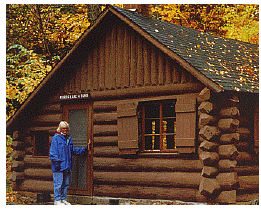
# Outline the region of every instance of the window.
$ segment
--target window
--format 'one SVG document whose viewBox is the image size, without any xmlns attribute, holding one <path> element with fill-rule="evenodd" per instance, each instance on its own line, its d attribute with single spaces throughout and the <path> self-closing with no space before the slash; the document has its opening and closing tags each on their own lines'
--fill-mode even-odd
<svg viewBox="0 0 261 210">
<path fill-rule="evenodd" d="M 49 132 L 47 131 L 39 131 L 34 134 L 34 156 L 49 156 Z"/>
<path fill-rule="evenodd" d="M 159 101 L 140 103 L 141 117 L 141 132 L 140 130 L 141 135 L 142 151 L 168 151 L 176 149 L 176 115 L 175 108 L 176 100 L 166 100 L 164 101 Z"/>
<path fill-rule="evenodd" d="M 196 153 L 196 115 L 197 117 L 196 108 L 196 95 L 191 95 L 185 94 L 183 95 L 178 95 L 175 99 L 169 100 L 139 102 L 135 101 L 125 101 L 117 105 L 117 115 L 118 137 L 118 146 L 120 155 L 132 155 L 145 152 L 149 153 L 160 152 L 173 152 L 181 154 L 184 153 Z"/>
</svg>

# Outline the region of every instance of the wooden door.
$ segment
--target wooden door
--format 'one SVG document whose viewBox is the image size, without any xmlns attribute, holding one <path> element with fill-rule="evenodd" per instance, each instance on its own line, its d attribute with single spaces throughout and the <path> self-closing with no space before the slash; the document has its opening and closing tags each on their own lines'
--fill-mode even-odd
<svg viewBox="0 0 261 210">
<path fill-rule="evenodd" d="M 80 103 L 76 104 L 64 105 L 63 112 L 64 120 L 68 122 L 70 127 L 70 135 L 72 138 L 75 147 L 86 147 L 89 141 L 91 144 L 91 148 L 93 148 L 92 122 L 93 114 L 92 103 L 88 102 L 86 103 Z M 84 156 L 73 155 L 72 160 L 72 172 L 70 180 L 70 186 L 68 190 L 68 194 L 88 195 L 92 195 L 92 168 L 93 152 L 91 149 L 88 154 Z"/>
</svg>

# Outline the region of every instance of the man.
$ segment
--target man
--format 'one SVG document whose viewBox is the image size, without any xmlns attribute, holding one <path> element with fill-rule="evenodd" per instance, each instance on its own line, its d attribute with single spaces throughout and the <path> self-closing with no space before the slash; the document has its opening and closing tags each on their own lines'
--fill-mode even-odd
<svg viewBox="0 0 261 210">
<path fill-rule="evenodd" d="M 61 121 L 57 129 L 57 133 L 52 137 L 51 145 L 49 155 L 52 165 L 53 178 L 54 186 L 54 205 L 72 205 L 66 201 L 67 195 L 67 190 L 69 186 L 69 182 L 72 165 L 72 154 L 77 155 L 83 155 L 87 153 L 89 145 L 83 148 L 74 147 L 73 142 L 69 134 L 69 124 L 65 121 Z"/>
</svg>

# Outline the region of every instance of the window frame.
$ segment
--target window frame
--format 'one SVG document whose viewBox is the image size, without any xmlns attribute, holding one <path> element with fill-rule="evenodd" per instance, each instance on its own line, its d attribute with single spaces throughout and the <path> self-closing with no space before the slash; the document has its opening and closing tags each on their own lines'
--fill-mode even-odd
<svg viewBox="0 0 261 210">
<path fill-rule="evenodd" d="M 175 145 L 173 149 L 164 149 L 163 146 L 163 135 L 164 137 L 163 130 L 163 120 L 164 120 L 162 108 L 163 108 L 163 104 L 169 104 L 174 102 L 176 107 L 176 105 L 177 99 L 165 99 L 161 100 L 157 100 L 145 101 L 139 102 L 138 108 L 139 112 L 139 137 L 141 145 L 140 146 L 140 152 L 143 153 L 158 153 L 156 154 L 163 153 L 178 153 L 178 151 L 176 148 L 176 133 L 177 135 L 176 128 L 176 109 L 175 112 L 175 116 L 170 118 L 175 118 L 175 124 L 174 131 L 171 135 L 173 134 L 174 138 L 174 141 Z M 146 122 L 145 124 L 146 119 L 150 119 L 145 117 L 145 112 L 146 106 L 152 104 L 150 105 L 159 104 L 160 108 L 159 109 L 159 117 L 156 119 L 159 119 L 159 133 L 158 135 L 160 136 L 159 143 L 159 149 L 156 149 L 146 150 L 145 145 L 145 138 L 147 134 L 146 133 L 146 128 L 145 130 Z"/>
</svg>

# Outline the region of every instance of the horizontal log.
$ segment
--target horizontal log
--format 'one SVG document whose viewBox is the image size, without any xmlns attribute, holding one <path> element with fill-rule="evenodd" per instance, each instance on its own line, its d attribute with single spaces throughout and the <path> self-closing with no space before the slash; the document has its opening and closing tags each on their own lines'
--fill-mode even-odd
<svg viewBox="0 0 261 210">
<path fill-rule="evenodd" d="M 117 105 L 116 103 L 112 103 L 115 101 L 109 103 L 106 101 L 95 101 L 93 106 L 94 110 L 94 113 L 107 112 L 112 112 L 117 110 Z"/>
<path fill-rule="evenodd" d="M 250 145 L 248 142 L 238 142 L 235 144 L 239 152 L 240 151 L 249 151 Z"/>
<path fill-rule="evenodd" d="M 239 100 L 238 96 L 234 96 L 230 98 L 220 96 L 223 97 L 218 101 L 222 101 L 222 106 L 225 107 L 239 107 Z"/>
<path fill-rule="evenodd" d="M 234 170 L 239 176 L 252 175 L 259 175 L 259 165 L 254 165 L 252 166 L 236 166 Z"/>
<path fill-rule="evenodd" d="M 24 139 L 24 143 L 28 146 L 33 146 L 34 142 L 33 143 L 33 139 L 31 135 L 30 136 L 26 136 Z"/>
<path fill-rule="evenodd" d="M 58 113 L 56 112 L 62 112 L 61 108 L 61 104 L 59 103 L 50 103 L 52 104 L 47 104 L 43 107 L 41 111 L 43 113 L 54 112 Z"/>
<path fill-rule="evenodd" d="M 12 141 L 12 143 L 11 148 L 15 150 L 22 150 L 23 149 L 25 144 L 24 143 L 23 141 Z"/>
<path fill-rule="evenodd" d="M 238 163 L 238 165 L 245 165 L 245 164 L 249 165 L 253 164 L 257 162 L 258 164 L 258 159 L 253 157 L 252 155 L 247 152 L 239 152 L 238 157 L 237 155 L 236 159 Z"/>
<path fill-rule="evenodd" d="M 112 112 L 108 113 L 94 113 L 93 119 L 94 121 L 92 122 L 96 125 L 101 124 L 101 125 L 112 124 L 117 124 L 117 113 L 115 112 Z"/>
<path fill-rule="evenodd" d="M 33 157 L 32 155 L 26 155 L 24 159 L 25 166 L 28 167 L 46 168 L 50 168 L 51 166 L 51 162 L 49 158 L 49 157 L 44 158 L 40 157 L 42 158 Z"/>
<path fill-rule="evenodd" d="M 187 202 L 206 202 L 206 198 L 198 193 L 198 189 L 190 188 L 183 188 L 161 187 L 139 186 L 121 185 L 94 185 L 94 193 L 93 191 L 94 196 L 110 197 L 114 197 L 119 198 L 119 197 L 126 198 L 149 199 L 160 199 L 175 200 L 179 200 Z"/>
<path fill-rule="evenodd" d="M 239 120 L 231 118 L 227 118 L 229 119 L 220 119 L 218 122 L 218 126 L 221 131 L 228 132 L 235 132 L 239 126 Z"/>
<path fill-rule="evenodd" d="M 241 193 L 244 192 L 252 192 L 258 190 L 259 190 L 259 175 L 253 175 L 251 176 L 238 176 L 239 183 L 239 187 L 238 189 Z"/>
<path fill-rule="evenodd" d="M 257 193 L 247 193 L 246 191 L 246 194 L 239 194 L 239 192 L 237 192 L 236 201 L 239 202 L 247 202 L 257 200 L 259 200 L 259 195 L 258 191 Z"/>
<path fill-rule="evenodd" d="M 93 180 L 95 184 L 108 184 L 129 185 L 152 186 L 169 186 L 183 188 L 198 188 L 200 183 L 201 175 L 200 173 L 193 172 L 189 173 L 181 172 L 105 172 L 93 171 Z"/>
<path fill-rule="evenodd" d="M 132 159 L 118 158 L 110 158 L 98 157 L 94 157 L 93 162 L 93 164 L 94 170 L 113 171 L 168 171 L 191 172 L 201 172 L 203 165 L 201 161 L 199 160 L 193 160 L 173 159 L 151 158 L 136 158 Z"/>
<path fill-rule="evenodd" d="M 14 171 L 9 175 L 9 179 L 13 182 L 16 182 L 18 180 L 23 180 L 25 178 L 24 173 L 25 172 L 18 172 Z"/>
<path fill-rule="evenodd" d="M 32 168 L 28 168 L 24 170 L 24 175 L 29 178 L 34 179 L 48 179 L 52 180 L 53 174 L 51 169 L 44 169 Z"/>
<path fill-rule="evenodd" d="M 101 91 L 93 91 L 92 94 L 92 99 L 95 100 L 116 99 L 121 99 L 125 98 L 143 96 L 147 96 L 166 95 L 186 93 L 196 93 L 202 89 L 202 84 L 196 83 L 185 83 L 181 84 L 173 84 L 154 86 L 146 86 L 131 88 L 120 89 Z"/>
<path fill-rule="evenodd" d="M 25 164 L 24 161 L 17 161 L 13 160 L 12 163 L 11 170 L 14 171 L 23 171 L 24 169 Z"/>
<path fill-rule="evenodd" d="M 250 119 L 244 116 L 240 116 L 237 118 L 240 122 L 240 127 L 248 127 L 252 124 L 250 124 Z"/>
<path fill-rule="evenodd" d="M 34 147 L 32 146 L 33 147 L 29 147 L 25 148 L 25 151 L 27 155 L 33 155 L 34 151 Z"/>
<path fill-rule="evenodd" d="M 216 202 L 224 204 L 235 204 L 236 202 L 236 190 L 232 190 L 228 191 L 223 191 L 219 194 L 215 200 L 215 202 Z"/>
<path fill-rule="evenodd" d="M 48 131 L 51 132 L 49 131 L 55 132 L 57 128 L 57 126 L 53 126 L 39 127 L 41 126 L 37 127 L 39 126 L 33 126 L 35 127 L 31 127 L 28 129 L 30 132 L 41 131 Z"/>
<path fill-rule="evenodd" d="M 200 113 L 199 120 L 199 125 L 202 126 L 209 125 L 213 125 L 217 124 L 217 122 L 219 118 L 216 116 L 212 116 L 208 114 L 204 113 L 202 113 L 201 115 Z"/>
<path fill-rule="evenodd" d="M 62 119 L 62 113 L 52 113 L 50 114 L 45 114 L 36 116 L 33 120 L 34 123 L 50 123 L 50 122 L 59 124 L 59 123 Z"/>
<path fill-rule="evenodd" d="M 252 140 L 251 137 L 251 132 L 248 128 L 244 127 L 240 127 L 236 130 L 237 134 L 238 132 L 240 136 L 240 141 L 247 141 Z"/>
<path fill-rule="evenodd" d="M 94 137 L 94 146 L 117 146 L 118 144 L 118 136 L 98 136 Z"/>
<path fill-rule="evenodd" d="M 94 147 L 94 156 L 98 157 L 97 156 L 105 157 L 107 156 L 114 157 L 119 155 L 119 150 L 118 146 L 98 146 Z"/>
<path fill-rule="evenodd" d="M 219 117 L 222 118 L 238 118 L 240 114 L 239 111 L 240 110 L 236 107 L 229 107 L 225 108 L 222 108 L 219 113 Z"/>
<path fill-rule="evenodd" d="M 118 134 L 118 129 L 117 125 L 94 125 L 93 128 L 94 128 L 93 135 L 96 136 L 117 136 Z"/>
<path fill-rule="evenodd" d="M 218 140 L 221 133 L 220 129 L 216 126 L 211 126 L 208 125 L 204 126 L 204 127 L 200 129 L 199 134 L 204 140 L 213 141 L 214 141 Z"/>
<path fill-rule="evenodd" d="M 198 108 L 198 110 L 200 113 L 204 113 L 209 114 L 216 113 L 218 109 L 218 106 L 215 104 L 207 101 L 203 101 L 205 102 L 202 102 Z"/>
<path fill-rule="evenodd" d="M 38 193 L 42 192 L 46 192 L 53 193 L 53 181 L 34 180 L 31 179 L 27 179 L 19 183 L 15 183 L 13 187 L 13 190 L 18 191 L 23 191 L 36 192 Z"/>
</svg>

